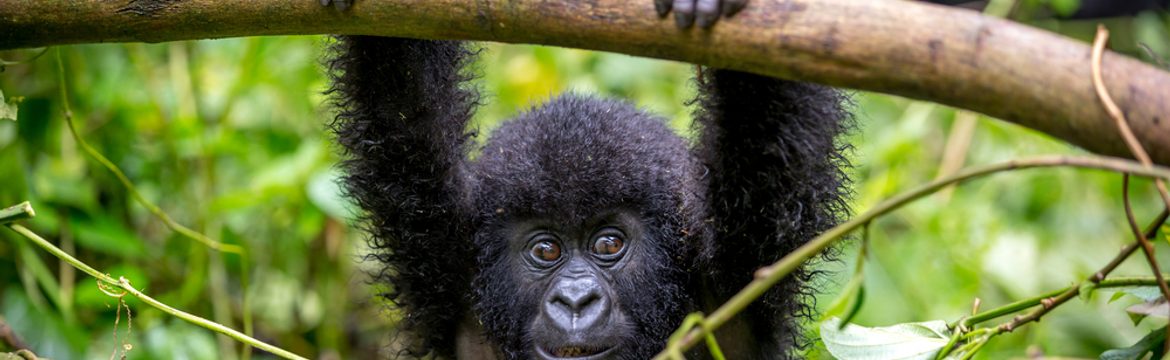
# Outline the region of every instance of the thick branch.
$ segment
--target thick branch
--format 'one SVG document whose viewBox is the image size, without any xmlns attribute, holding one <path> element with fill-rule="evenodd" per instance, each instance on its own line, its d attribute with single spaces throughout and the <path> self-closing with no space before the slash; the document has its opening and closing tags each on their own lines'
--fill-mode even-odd
<svg viewBox="0 0 1170 360">
<path fill-rule="evenodd" d="M 911 97 L 975 110 L 1039 130 L 1100 154 L 1131 156 L 1118 132 L 1095 97 L 1090 74 L 1090 48 L 1085 44 L 1037 29 L 959 9 L 899 0 L 753 0 L 745 11 L 709 31 L 675 29 L 671 20 L 657 18 L 651 0 L 361 0 L 347 12 L 321 7 L 316 0 L 262 0 L 240 1 L 198 0 L 76 0 L 70 1 L 8 0 L 0 8 L 0 49 L 94 42 L 150 42 L 243 36 L 339 33 L 531 43 L 600 50 L 684 61 Z M 1170 74 L 1130 58 L 1108 52 L 1101 63 L 1108 89 L 1129 120 L 1130 125 L 1155 162 L 1170 166 Z"/>
</svg>

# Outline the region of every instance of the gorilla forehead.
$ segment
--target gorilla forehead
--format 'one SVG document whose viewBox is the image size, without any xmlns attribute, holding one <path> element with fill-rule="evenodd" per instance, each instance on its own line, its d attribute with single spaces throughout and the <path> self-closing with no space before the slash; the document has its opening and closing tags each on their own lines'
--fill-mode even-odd
<svg viewBox="0 0 1170 360">
<path fill-rule="evenodd" d="M 680 212 L 695 194 L 697 161 L 688 149 L 686 141 L 669 129 L 662 118 L 640 111 L 629 103 L 570 94 L 558 97 L 507 122 L 493 133 L 473 167 L 474 191 L 479 209 L 511 216 L 548 216 L 570 223 L 583 221 L 603 210 L 618 207 L 646 210 Z"/>
</svg>

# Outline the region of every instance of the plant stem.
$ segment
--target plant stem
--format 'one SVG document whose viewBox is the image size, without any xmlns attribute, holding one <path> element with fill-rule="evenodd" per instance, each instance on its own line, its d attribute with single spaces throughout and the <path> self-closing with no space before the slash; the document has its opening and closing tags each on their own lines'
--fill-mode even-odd
<svg viewBox="0 0 1170 360">
<path fill-rule="evenodd" d="M 1097 33 L 1093 45 L 1091 55 L 1091 71 L 1092 81 L 1096 94 L 1110 116 L 1114 121 L 1126 144 L 1134 156 L 1139 162 L 1148 167 L 1152 165 L 1152 160 L 1132 131 L 1124 114 L 1114 101 L 1105 85 L 1101 67 L 1101 63 L 1105 47 L 1109 37 L 1109 32 L 1103 24 L 1098 24 Z M 1126 209 L 1127 218 L 1134 235 L 1142 246 L 1143 251 L 1153 274 L 1158 278 L 1159 289 L 1164 298 L 1170 299 L 1170 288 L 1162 281 L 1161 272 L 1156 260 L 1154 247 L 1138 228 L 1137 224 L 1127 198 Z M 1170 193 L 1167 189 L 1165 182 L 1160 179 L 1155 179 L 1155 186 L 1166 207 L 1170 209 Z M 1170 352 L 1170 326 L 1166 328 L 1168 335 L 1163 345 L 1163 352 Z M 1128 174 L 1124 179 L 1126 192 L 1128 195 Z"/>
<path fill-rule="evenodd" d="M 994 336 L 1004 332 L 1010 332 L 1022 325 L 1035 321 L 1053 309 L 1061 305 L 1079 294 L 1079 282 L 1055 297 L 1040 299 L 1042 307 L 1028 314 L 1014 318 L 1012 321 L 996 326 L 996 332 L 989 336 Z M 1105 277 L 1136 250 L 1141 244 L 1135 243 L 1127 246 L 1105 267 L 1092 275 L 1087 280 L 1099 284 L 1106 282 Z M 1152 236 L 1156 235 L 1160 224 L 1165 221 L 1170 214 L 1170 208 L 1163 210 L 1156 220 L 1146 231 Z M 1164 281 L 1158 280 L 1161 274 L 1155 274 L 1155 285 L 1164 286 Z"/>
<path fill-rule="evenodd" d="M 34 217 L 35 213 L 29 202 L 25 201 L 17 205 L 11 206 L 0 210 L 0 224 L 5 224 Z"/>
<path fill-rule="evenodd" d="M 18 224 L 7 224 L 9 228 L 30 240 L 53 255 L 99 280 L 119 287 L 149 305 L 175 317 L 218 333 L 224 334 L 237 340 L 286 359 L 303 360 L 307 359 L 280 348 L 270 345 L 225 326 L 174 308 L 160 302 L 141 292 L 131 285 L 129 281 L 123 277 L 118 279 L 98 271 L 87 264 L 75 258 L 28 229 Z"/>
<path fill-rule="evenodd" d="M 865 213 L 825 232 L 772 264 L 757 271 L 753 281 L 704 319 L 708 330 L 714 331 L 730 320 L 782 279 L 806 261 L 818 254 L 838 239 L 876 218 L 899 208 L 915 200 L 935 192 L 949 185 L 1000 172 L 1041 167 L 1078 167 L 1126 172 L 1140 176 L 1170 179 L 1170 169 L 1155 166 L 1147 168 L 1130 160 L 1104 157 L 1084 157 L 1042 156 L 1014 160 L 995 164 L 973 167 L 952 176 L 934 181 L 898 195 L 879 204 Z M 694 329 L 680 340 L 681 344 L 668 344 L 667 348 L 674 346 L 683 350 L 691 348 L 703 338 L 703 329 Z M 654 357 L 658 360 L 668 359 L 668 354 L 664 351 Z"/>
<path fill-rule="evenodd" d="M 67 94 L 63 62 L 58 49 L 57 59 L 60 93 L 64 110 L 67 126 L 73 138 L 84 151 L 114 175 L 135 200 L 161 221 L 169 228 L 183 236 L 201 243 L 218 251 L 243 255 L 245 250 L 238 245 L 221 243 L 174 221 L 167 213 L 144 197 L 126 175 L 114 164 L 84 140 L 80 135 L 73 122 L 73 115 L 69 105 Z"/>
<path fill-rule="evenodd" d="M 1055 298 L 1066 292 L 1072 291 L 1074 296 L 1079 294 L 1080 289 L 1078 282 L 1077 286 L 1072 286 L 1053 291 L 1037 296 L 1021 300 L 993 309 L 978 314 L 959 321 L 959 326 L 968 327 L 995 319 L 996 318 L 1018 312 L 1035 306 L 1042 305 L 1045 299 Z M 1155 277 L 1134 277 L 1130 278 L 1121 278 L 1105 280 L 1094 286 L 1094 290 L 1099 289 L 1141 286 L 1158 286 L 1159 283 Z"/>
</svg>

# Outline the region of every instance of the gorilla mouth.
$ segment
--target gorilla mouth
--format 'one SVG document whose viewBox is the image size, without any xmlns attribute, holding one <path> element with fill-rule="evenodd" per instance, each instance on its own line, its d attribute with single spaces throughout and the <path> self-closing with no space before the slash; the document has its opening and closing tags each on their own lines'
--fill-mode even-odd
<svg viewBox="0 0 1170 360">
<path fill-rule="evenodd" d="M 561 347 L 543 348 L 541 350 L 553 358 L 564 359 L 576 359 L 591 358 L 608 352 L 613 348 L 608 347 L 592 346 L 559 346 Z"/>
</svg>

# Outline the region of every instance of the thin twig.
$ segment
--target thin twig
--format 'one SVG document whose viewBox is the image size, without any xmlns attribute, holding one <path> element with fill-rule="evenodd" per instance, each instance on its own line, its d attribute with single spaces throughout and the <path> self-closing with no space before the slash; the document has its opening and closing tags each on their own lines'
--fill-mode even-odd
<svg viewBox="0 0 1170 360">
<path fill-rule="evenodd" d="M 0 224 L 7 224 L 13 222 L 30 218 L 36 215 L 29 202 L 25 201 L 17 205 L 11 206 L 0 210 Z"/>
<path fill-rule="evenodd" d="M 62 56 L 59 49 L 57 53 L 58 77 L 62 105 L 64 109 L 67 126 L 73 138 L 84 151 L 102 165 L 116 177 L 130 195 L 170 229 L 178 234 L 205 245 L 210 248 L 220 252 L 236 254 L 239 258 L 241 288 L 245 289 L 243 293 L 243 323 L 246 334 L 251 335 L 253 331 L 251 307 L 251 295 L 247 290 L 249 286 L 248 272 L 249 268 L 246 249 L 238 245 L 223 243 L 181 224 L 174 220 L 162 209 L 148 200 L 138 191 L 136 187 L 120 169 L 81 137 L 73 122 L 73 114 L 70 107 L 67 95 L 67 86 Z M 250 358 L 251 353 L 250 349 L 243 349 L 243 358 Z"/>
<path fill-rule="evenodd" d="M 1104 49 L 1109 37 L 1109 32 L 1103 24 L 1099 24 L 1092 50 L 1092 81 L 1098 97 L 1115 123 L 1127 145 L 1135 157 L 1145 166 L 1152 166 L 1152 161 L 1130 128 L 1124 114 L 1113 100 L 1104 83 L 1101 65 Z M 1141 245 L 1147 261 L 1153 274 L 1160 279 L 1161 273 L 1155 255 L 1155 248 L 1139 229 L 1128 199 L 1128 186 L 1129 178 L 1127 174 L 1123 181 L 1126 214 L 1131 230 Z M 1159 179 L 1155 179 L 1155 185 L 1166 207 L 1170 209 L 1170 194 L 1167 190 L 1165 183 Z M 1164 298 L 1170 299 L 1170 288 L 1159 280 L 1159 288 Z M 1170 327 L 1166 327 L 1167 335 L 1163 345 L 1163 352 L 1170 352 Z"/>
<path fill-rule="evenodd" d="M 1057 295 L 1040 299 L 1042 307 L 1028 314 L 1017 317 L 1009 322 L 996 327 L 997 333 L 1009 332 L 1031 321 L 1036 321 L 1051 310 L 1078 295 L 1080 288 L 1079 283 Z M 1104 267 L 1085 280 L 1099 285 L 1107 282 L 1104 279 L 1126 259 L 1133 254 L 1140 245 L 1136 242 L 1123 248 L 1116 257 Z M 1147 227 L 1146 234 L 1150 237 L 1156 236 L 1159 227 L 1170 215 L 1170 209 L 1164 209 L 1162 213 Z M 1160 280 L 1161 274 L 1157 274 L 1156 281 L 1161 286 L 1165 285 L 1164 281 Z"/>
<path fill-rule="evenodd" d="M 1098 25 L 1097 33 L 1092 50 L 1092 75 L 1094 87 L 1097 95 L 1118 128 L 1126 144 L 1130 149 L 1136 159 L 1142 164 L 1148 167 L 1153 165 L 1151 158 L 1133 133 L 1123 112 L 1114 101 L 1105 85 L 1102 72 L 1101 63 L 1104 51 L 1109 35 L 1108 31 L 1104 25 Z M 1155 183 L 1159 193 L 1165 205 L 1170 208 L 1170 191 L 1168 191 L 1164 181 L 1155 178 Z"/>
<path fill-rule="evenodd" d="M 935 358 L 942 359 L 949 354 L 960 338 L 969 339 L 969 335 L 978 333 L 977 337 L 989 339 L 1001 333 L 1009 332 L 1039 318 L 1049 311 L 1080 294 L 1082 282 L 1095 283 L 1094 289 L 1111 288 L 1122 288 L 1126 286 L 1157 285 L 1162 282 L 1155 278 L 1119 278 L 1106 280 L 1106 276 L 1137 251 L 1137 242 L 1127 245 L 1107 264 L 1083 281 L 1063 289 L 1048 292 L 1040 296 L 1024 299 L 964 318 L 949 326 L 963 332 L 975 325 L 1040 305 L 1046 306 L 1025 316 L 1012 319 L 1009 323 L 994 327 L 990 330 L 975 330 L 967 334 L 957 333 Z M 1166 208 L 1144 229 L 1149 238 L 1157 235 L 1158 230 L 1170 215 L 1170 208 Z"/>
<path fill-rule="evenodd" d="M 25 341 L 2 319 L 0 319 L 0 341 L 7 345 L 9 349 L 15 350 L 28 349 L 29 347 Z"/>
<path fill-rule="evenodd" d="M 1147 262 L 1152 272 L 1158 280 L 1158 287 L 1164 299 L 1170 299 L 1170 288 L 1164 283 L 1161 272 L 1155 256 L 1154 246 L 1149 240 L 1150 236 L 1146 236 L 1138 227 L 1129 197 L 1129 174 L 1123 175 L 1123 200 L 1127 221 L 1132 232 L 1137 241 L 1141 246 Z M 1170 351 L 1170 336 L 1163 342 L 1163 352 Z M 1170 335 L 1170 326 L 1166 328 L 1167 334 Z"/>
<path fill-rule="evenodd" d="M 1143 248 L 1148 262 L 1154 275 L 1159 278 L 1160 283 L 1162 275 L 1156 260 L 1153 245 L 1148 239 L 1156 234 L 1148 236 L 1140 230 L 1136 221 L 1129 196 L 1129 184 L 1130 176 L 1127 174 L 1123 176 L 1123 200 L 1127 221 L 1137 241 Z M 1170 288 L 1165 284 L 1160 284 L 1160 288 L 1165 298 L 1170 299 Z"/>
<path fill-rule="evenodd" d="M 114 175 L 135 200 L 173 231 L 183 236 L 201 243 L 217 251 L 237 254 L 243 256 L 244 250 L 241 246 L 223 243 L 212 239 L 181 224 L 172 219 L 167 213 L 144 197 L 126 175 L 114 164 L 84 140 L 80 135 L 73 122 L 73 114 L 70 108 L 66 91 L 63 61 L 58 50 L 57 58 L 60 93 L 62 104 L 64 109 L 67 126 L 73 138 L 84 151 Z"/>
<path fill-rule="evenodd" d="M 730 320 L 782 279 L 807 260 L 815 256 L 840 238 L 876 218 L 899 208 L 917 199 L 935 192 L 949 185 L 992 174 L 1005 171 L 1044 167 L 1077 167 L 1126 172 L 1142 176 L 1170 179 L 1170 169 L 1159 167 L 1147 168 L 1131 160 L 1105 157 L 1085 157 L 1044 156 L 1015 160 L 970 168 L 950 177 L 933 181 L 884 201 L 865 213 L 858 216 L 825 232 L 793 251 L 776 262 L 757 271 L 754 280 L 704 319 L 709 331 L 714 331 Z M 696 329 L 691 331 L 676 344 L 670 342 L 667 346 L 685 350 L 695 346 L 703 337 L 703 331 Z M 654 357 L 660 360 L 668 359 L 669 354 L 664 351 Z"/>
<path fill-rule="evenodd" d="M 978 116 L 973 112 L 961 110 L 956 110 L 952 127 L 947 139 L 936 179 L 952 175 L 962 168 L 966 160 L 972 139 L 978 124 Z M 956 187 L 950 186 L 940 192 L 939 197 L 945 202 L 949 200 Z"/>
<path fill-rule="evenodd" d="M 975 133 L 978 117 L 975 112 L 964 110 L 956 110 L 950 132 L 946 140 L 944 150 L 936 179 L 952 175 L 962 168 L 967 158 L 971 142 Z M 1009 18 L 1018 5 L 1018 0 L 990 0 L 983 10 L 983 14 L 1000 18 Z M 937 197 L 944 203 L 948 202 L 956 186 L 950 186 L 940 192 Z M 847 325 L 847 321 L 842 321 L 841 326 Z"/>
<path fill-rule="evenodd" d="M 6 224 L 10 229 L 30 240 L 53 255 L 71 264 L 80 270 L 99 280 L 118 287 L 149 305 L 175 317 L 218 333 L 226 335 L 242 342 L 286 359 L 307 360 L 307 359 L 280 348 L 261 341 L 218 323 L 203 318 L 174 308 L 158 301 L 136 289 L 129 281 L 123 277 L 116 279 L 109 275 L 98 271 L 87 264 L 75 258 L 28 229 L 18 224 Z"/>
</svg>

